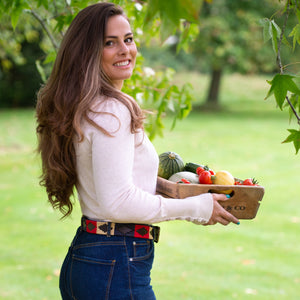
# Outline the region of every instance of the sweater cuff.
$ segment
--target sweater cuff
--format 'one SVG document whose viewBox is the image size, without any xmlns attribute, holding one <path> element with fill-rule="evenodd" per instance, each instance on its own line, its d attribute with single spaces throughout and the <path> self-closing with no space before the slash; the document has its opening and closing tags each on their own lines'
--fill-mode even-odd
<svg viewBox="0 0 300 300">
<path fill-rule="evenodd" d="M 213 208 L 213 196 L 209 193 L 198 195 L 181 199 L 163 198 L 162 202 L 163 206 L 163 214 L 166 218 L 166 220 L 184 220 L 192 222 L 196 224 L 204 224 L 208 222 L 212 214 Z"/>
</svg>

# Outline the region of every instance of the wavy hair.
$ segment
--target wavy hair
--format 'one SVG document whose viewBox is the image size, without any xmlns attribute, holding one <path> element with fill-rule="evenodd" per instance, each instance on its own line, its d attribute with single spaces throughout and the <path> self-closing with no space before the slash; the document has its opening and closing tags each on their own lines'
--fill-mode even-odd
<svg viewBox="0 0 300 300">
<path fill-rule="evenodd" d="M 93 122 L 88 116 L 94 101 L 100 95 L 116 98 L 127 106 L 131 114 L 131 129 L 133 133 L 143 126 L 144 115 L 137 103 L 128 96 L 114 88 L 110 80 L 101 67 L 101 62 L 107 21 L 111 16 L 120 15 L 126 17 L 122 9 L 111 3 L 99 3 L 87 7 L 79 12 L 72 22 L 63 39 L 48 81 L 38 92 L 36 109 L 38 146 L 38 151 L 41 155 L 42 167 L 42 172 L 40 184 L 46 188 L 48 200 L 55 209 L 59 209 L 65 217 L 71 214 L 74 205 L 71 199 L 74 195 L 74 188 L 77 181 L 75 152 L 73 140 L 76 134 L 81 142 L 84 137 L 80 125 L 85 120 L 103 132 L 109 135 L 105 130 Z"/>
</svg>

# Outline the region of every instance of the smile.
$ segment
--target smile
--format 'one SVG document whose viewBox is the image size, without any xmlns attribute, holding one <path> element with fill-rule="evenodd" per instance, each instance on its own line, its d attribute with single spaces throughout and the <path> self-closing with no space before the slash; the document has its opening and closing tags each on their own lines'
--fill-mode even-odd
<svg viewBox="0 0 300 300">
<path fill-rule="evenodd" d="M 125 60 L 127 61 L 118 62 L 112 65 L 119 67 L 126 66 L 128 66 L 130 64 L 130 60 Z"/>
</svg>

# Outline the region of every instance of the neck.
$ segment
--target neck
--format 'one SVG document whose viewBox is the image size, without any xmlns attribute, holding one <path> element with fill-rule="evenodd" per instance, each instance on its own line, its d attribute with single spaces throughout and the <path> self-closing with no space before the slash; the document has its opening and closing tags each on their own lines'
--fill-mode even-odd
<svg viewBox="0 0 300 300">
<path fill-rule="evenodd" d="M 121 80 L 119 81 L 117 81 L 113 83 L 114 87 L 119 90 L 121 91 L 123 86 L 123 82 L 125 81 Z"/>
</svg>

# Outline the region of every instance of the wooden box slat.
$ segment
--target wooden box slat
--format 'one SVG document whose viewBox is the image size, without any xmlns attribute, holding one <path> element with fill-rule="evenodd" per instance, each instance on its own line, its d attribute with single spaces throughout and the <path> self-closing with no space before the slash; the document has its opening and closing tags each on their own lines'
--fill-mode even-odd
<svg viewBox="0 0 300 300">
<path fill-rule="evenodd" d="M 264 187 L 260 186 L 252 186 L 232 185 L 228 186 L 222 185 L 191 184 L 178 184 L 159 177 L 157 179 L 157 192 L 162 195 L 167 197 L 180 199 L 205 193 L 210 192 L 216 191 L 220 193 L 225 190 L 232 190 L 231 196 L 228 200 L 219 202 L 222 206 L 225 209 L 239 219 L 252 219 L 256 217 L 261 201 L 264 195 Z"/>
</svg>

